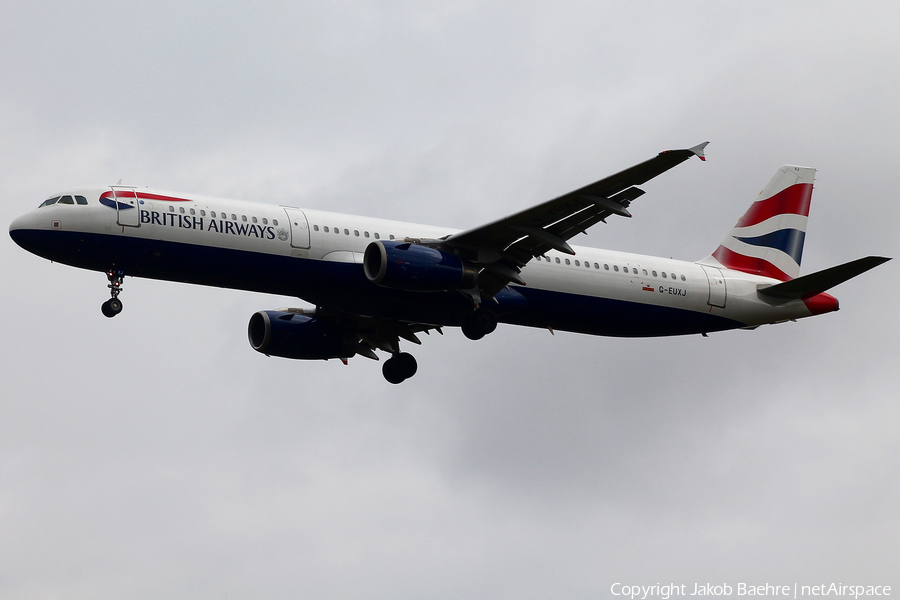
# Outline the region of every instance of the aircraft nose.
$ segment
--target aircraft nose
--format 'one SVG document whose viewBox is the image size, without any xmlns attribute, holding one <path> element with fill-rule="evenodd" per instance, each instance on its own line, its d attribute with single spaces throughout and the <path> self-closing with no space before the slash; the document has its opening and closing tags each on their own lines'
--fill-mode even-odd
<svg viewBox="0 0 900 600">
<path fill-rule="evenodd" d="M 36 216 L 31 213 L 20 216 L 13 220 L 10 225 L 9 230 L 10 237 L 19 245 L 24 247 L 23 244 L 23 235 L 28 230 L 36 228 Z"/>
</svg>

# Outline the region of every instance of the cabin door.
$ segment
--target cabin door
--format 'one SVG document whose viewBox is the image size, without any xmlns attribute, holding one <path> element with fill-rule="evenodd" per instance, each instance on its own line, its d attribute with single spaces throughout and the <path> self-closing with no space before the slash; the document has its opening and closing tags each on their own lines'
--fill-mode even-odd
<svg viewBox="0 0 900 600">
<path fill-rule="evenodd" d="M 720 269 L 713 267 L 701 265 L 707 277 L 709 288 L 708 304 L 715 307 L 724 308 L 726 303 L 726 298 L 727 294 L 726 287 L 726 281 Z"/>
<path fill-rule="evenodd" d="M 291 237 L 291 246 L 295 248 L 310 248 L 310 236 L 308 222 L 305 214 L 302 210 L 294 208 L 285 208 L 290 223 Z"/>
<path fill-rule="evenodd" d="M 134 188 L 126 187 L 112 186 L 113 198 L 115 202 L 117 213 L 117 224 L 123 226 L 136 227 L 140 227 L 140 206 L 138 197 Z"/>
</svg>

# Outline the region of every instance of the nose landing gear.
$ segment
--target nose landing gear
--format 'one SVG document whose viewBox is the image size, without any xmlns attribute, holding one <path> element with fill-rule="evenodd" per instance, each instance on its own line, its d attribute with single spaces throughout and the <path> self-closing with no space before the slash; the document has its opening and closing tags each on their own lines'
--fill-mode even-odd
<svg viewBox="0 0 900 600">
<path fill-rule="evenodd" d="M 123 307 L 122 301 L 118 299 L 118 295 L 121 293 L 124 276 L 124 271 L 110 269 L 107 273 L 111 298 L 102 304 L 101 309 L 104 316 L 111 318 L 122 312 Z"/>
</svg>

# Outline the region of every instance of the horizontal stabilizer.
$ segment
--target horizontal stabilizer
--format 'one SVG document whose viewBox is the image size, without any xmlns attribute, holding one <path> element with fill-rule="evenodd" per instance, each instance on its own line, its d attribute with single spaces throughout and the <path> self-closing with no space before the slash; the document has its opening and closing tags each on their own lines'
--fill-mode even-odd
<svg viewBox="0 0 900 600">
<path fill-rule="evenodd" d="M 772 286 L 759 288 L 758 292 L 763 295 L 782 300 L 805 299 L 826 291 L 891 259 L 884 257 L 870 256 L 780 283 Z"/>
</svg>

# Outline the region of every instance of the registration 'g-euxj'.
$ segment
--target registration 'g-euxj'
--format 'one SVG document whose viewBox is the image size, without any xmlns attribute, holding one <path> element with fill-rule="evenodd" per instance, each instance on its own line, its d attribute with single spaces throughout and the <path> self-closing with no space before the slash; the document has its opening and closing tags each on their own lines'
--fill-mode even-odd
<svg viewBox="0 0 900 600">
<path fill-rule="evenodd" d="M 358 216 L 117 185 L 80 187 L 56 194 L 10 224 L 10 235 L 19 246 L 46 259 L 106 274 L 110 296 L 101 307 L 107 318 L 120 313 L 123 278 L 134 276 L 298 297 L 316 308 L 265 310 L 251 315 L 247 334 L 252 348 L 266 355 L 297 359 L 343 359 L 357 355 L 378 360 L 377 350 L 391 355 L 383 364 L 383 376 L 393 384 L 414 376 L 418 364 L 400 343 L 420 343 L 420 333 L 460 326 L 467 338 L 478 340 L 503 323 L 596 335 L 633 337 L 699 334 L 777 323 L 838 310 L 838 301 L 825 291 L 889 259 L 871 256 L 801 277 L 799 273 L 815 169 L 783 165 L 716 250 L 701 260 L 690 262 L 569 245 L 569 239 L 610 218 L 630 217 L 629 206 L 644 193 L 638 186 L 696 155 L 703 161 L 706 143 L 688 149 L 670 150 L 616 174 L 513 215 L 466 231 Z"/>
</svg>

